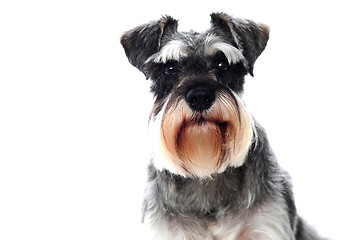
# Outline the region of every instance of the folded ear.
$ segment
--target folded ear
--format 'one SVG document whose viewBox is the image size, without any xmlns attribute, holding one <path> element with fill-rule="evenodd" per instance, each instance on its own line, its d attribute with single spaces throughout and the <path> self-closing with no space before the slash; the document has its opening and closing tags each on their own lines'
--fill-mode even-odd
<svg viewBox="0 0 340 240">
<path fill-rule="evenodd" d="M 143 72 L 143 67 L 147 59 L 152 55 L 160 50 L 162 37 L 167 31 L 173 32 L 177 32 L 178 21 L 169 16 L 165 16 L 159 20 L 146 24 L 142 25 L 124 33 L 121 37 L 121 43 L 125 51 L 127 57 L 131 64 L 136 67 Z"/>
<path fill-rule="evenodd" d="M 212 28 L 216 28 L 223 31 L 227 36 L 231 36 L 236 46 L 242 53 L 248 62 L 249 67 L 248 71 L 253 77 L 253 70 L 254 64 L 256 60 L 265 48 L 269 37 L 269 27 L 263 24 L 258 24 L 252 21 L 232 17 L 224 13 L 212 13 L 211 16 L 211 20 Z"/>
</svg>

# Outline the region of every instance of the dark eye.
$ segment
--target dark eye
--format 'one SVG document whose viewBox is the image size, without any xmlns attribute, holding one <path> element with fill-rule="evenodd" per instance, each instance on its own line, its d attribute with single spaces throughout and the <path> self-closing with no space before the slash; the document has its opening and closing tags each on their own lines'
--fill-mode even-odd
<svg viewBox="0 0 340 240">
<path fill-rule="evenodd" d="M 177 73 L 177 70 L 174 64 L 166 64 L 164 67 L 164 74 L 167 75 L 173 75 Z"/>
<path fill-rule="evenodd" d="M 215 68 L 219 71 L 225 71 L 229 69 L 229 64 L 227 59 L 222 60 L 218 61 L 217 62 Z"/>
</svg>

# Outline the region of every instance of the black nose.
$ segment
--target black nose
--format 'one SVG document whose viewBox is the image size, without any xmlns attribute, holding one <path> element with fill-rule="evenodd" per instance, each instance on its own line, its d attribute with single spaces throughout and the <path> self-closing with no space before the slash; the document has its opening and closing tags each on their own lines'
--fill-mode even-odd
<svg viewBox="0 0 340 240">
<path fill-rule="evenodd" d="M 188 91 L 185 96 L 186 101 L 193 110 L 199 111 L 203 111 L 209 109 L 212 105 L 215 99 L 215 93 L 214 89 L 208 87 L 198 86 L 200 87 L 193 88 Z"/>
</svg>

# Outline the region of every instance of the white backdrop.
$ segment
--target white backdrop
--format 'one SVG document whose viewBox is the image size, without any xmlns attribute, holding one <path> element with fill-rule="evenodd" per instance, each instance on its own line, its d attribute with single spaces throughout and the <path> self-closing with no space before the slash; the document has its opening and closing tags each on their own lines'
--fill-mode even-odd
<svg viewBox="0 0 340 240">
<path fill-rule="evenodd" d="M 145 181 L 145 169 L 150 157 L 147 139 L 147 122 L 153 98 L 148 94 L 149 83 L 139 71 L 130 66 L 119 43 L 119 37 L 122 32 L 166 14 L 180 20 L 180 28 L 184 30 L 203 30 L 209 27 L 210 12 L 223 11 L 238 17 L 248 18 L 268 24 L 271 28 L 271 36 L 267 47 L 255 65 L 255 78 L 247 77 L 245 100 L 253 115 L 266 128 L 272 144 L 281 165 L 292 174 L 298 212 L 324 235 L 334 239 L 340 239 L 338 227 L 340 211 L 339 174 L 340 159 L 338 134 L 340 136 L 339 91 L 339 6 L 336 1 L 235 1 L 122 1 L 90 1 L 70 0 L 48 1 L 4 1 L 0 2 L 0 239 L 143 239 L 140 234 L 141 204 Z"/>
</svg>

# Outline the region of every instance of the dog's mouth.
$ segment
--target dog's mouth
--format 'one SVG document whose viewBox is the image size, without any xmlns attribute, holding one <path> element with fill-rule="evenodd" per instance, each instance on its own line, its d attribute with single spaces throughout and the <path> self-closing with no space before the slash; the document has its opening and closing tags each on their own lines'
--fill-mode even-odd
<svg viewBox="0 0 340 240">
<path fill-rule="evenodd" d="M 205 144 L 200 143 L 206 143 L 212 145 L 217 141 L 207 141 L 206 139 L 212 138 L 216 138 L 220 144 L 223 144 L 225 135 L 227 132 L 228 121 L 220 122 L 222 121 L 217 121 L 211 117 L 207 117 L 207 114 L 198 113 L 193 117 L 188 120 L 184 119 L 182 123 L 178 127 L 176 139 L 176 144 L 179 149 L 185 149 L 186 145 L 192 145 L 196 144 L 199 146 L 204 146 Z"/>
<path fill-rule="evenodd" d="M 205 119 L 204 117 L 200 117 L 198 120 L 194 121 L 185 122 L 179 127 L 178 132 L 176 139 L 176 152 L 179 157 L 184 161 L 188 161 L 192 163 L 197 167 L 204 169 L 214 168 L 220 165 L 225 155 L 224 150 L 225 140 L 225 135 L 227 131 L 227 122 L 220 123 Z"/>
</svg>

